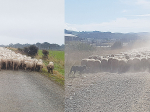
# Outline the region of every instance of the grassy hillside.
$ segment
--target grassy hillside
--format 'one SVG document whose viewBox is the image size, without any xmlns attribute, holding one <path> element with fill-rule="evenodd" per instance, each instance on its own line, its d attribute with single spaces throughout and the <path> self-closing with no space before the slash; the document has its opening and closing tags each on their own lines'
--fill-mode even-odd
<svg viewBox="0 0 150 112">
<path fill-rule="evenodd" d="M 42 52 L 42 50 L 38 50 L 38 55 L 35 57 L 38 59 L 42 59 L 44 63 L 44 66 L 42 70 L 42 74 L 46 75 L 47 76 L 52 80 L 58 83 L 63 86 L 64 86 L 64 73 L 65 75 L 64 68 L 64 51 L 53 51 L 49 50 L 49 54 L 48 58 L 44 58 Z M 47 68 L 46 67 L 50 61 L 54 62 L 54 74 L 51 74 L 47 72 Z"/>
<path fill-rule="evenodd" d="M 48 59 L 44 59 L 43 57 L 42 50 L 40 50 L 39 49 L 37 58 L 39 58 L 43 59 L 45 65 L 47 66 L 47 65 L 50 61 L 54 62 L 54 66 L 55 68 L 53 69 L 57 71 L 64 76 L 64 51 L 50 51 L 49 49 L 49 54 Z"/>
</svg>

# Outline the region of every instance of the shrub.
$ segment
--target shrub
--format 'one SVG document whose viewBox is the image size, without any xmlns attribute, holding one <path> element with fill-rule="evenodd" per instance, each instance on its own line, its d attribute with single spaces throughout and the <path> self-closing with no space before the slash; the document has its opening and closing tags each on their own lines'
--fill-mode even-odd
<svg viewBox="0 0 150 112">
<path fill-rule="evenodd" d="M 28 47 L 24 47 L 23 52 L 27 54 L 28 55 L 29 48 Z"/>
<path fill-rule="evenodd" d="M 17 50 L 22 52 L 24 50 L 20 48 L 17 48 L 19 49 Z"/>
<path fill-rule="evenodd" d="M 46 50 L 42 50 L 42 52 L 44 56 L 44 58 L 48 58 L 49 53 L 50 52 Z"/>
<path fill-rule="evenodd" d="M 36 55 L 38 51 L 38 47 L 35 46 L 35 45 L 31 45 L 27 48 L 29 49 L 28 54 L 28 55 L 35 56 Z"/>
</svg>

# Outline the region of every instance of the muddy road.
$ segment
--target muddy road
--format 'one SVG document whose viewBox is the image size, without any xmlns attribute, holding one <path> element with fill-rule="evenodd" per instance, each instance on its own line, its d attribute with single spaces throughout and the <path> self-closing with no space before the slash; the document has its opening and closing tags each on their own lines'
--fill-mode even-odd
<svg viewBox="0 0 150 112">
<path fill-rule="evenodd" d="M 15 71 L 10 70 L 4 70 L 0 71 L 0 112 L 63 112 L 64 106 L 64 90 L 59 86 L 53 82 L 48 79 L 47 77 L 43 76 L 36 72 Z"/>
<path fill-rule="evenodd" d="M 65 112 L 149 112 L 150 110 L 150 73 L 146 72 L 143 72 L 139 73 L 123 73 L 125 74 L 105 73 L 85 74 L 84 73 L 82 77 L 76 75 L 76 78 L 71 78 L 65 79 L 66 84 L 65 95 Z"/>
</svg>

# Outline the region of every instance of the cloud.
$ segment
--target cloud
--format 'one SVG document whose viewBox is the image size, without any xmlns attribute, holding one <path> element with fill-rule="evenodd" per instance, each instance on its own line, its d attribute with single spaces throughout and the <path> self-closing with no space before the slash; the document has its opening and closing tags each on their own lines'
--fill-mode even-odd
<svg viewBox="0 0 150 112">
<path fill-rule="evenodd" d="M 65 29 L 74 31 L 78 31 L 77 30 L 75 27 L 74 28 L 72 24 L 66 23 L 65 24 Z"/>
<path fill-rule="evenodd" d="M 144 0 L 137 0 L 136 3 L 138 5 L 140 5 L 145 8 L 150 8 L 150 1 Z"/>
<path fill-rule="evenodd" d="M 115 32 L 127 33 L 132 32 L 150 32 L 150 20 L 148 19 L 134 19 L 120 18 L 116 18 L 118 19 L 109 22 L 105 22 L 97 24 L 83 24 L 81 25 L 77 24 L 73 24 L 71 25 L 70 23 L 69 27 L 72 27 L 77 29 L 77 31 L 95 31 L 95 30 L 99 31 L 108 32 L 106 31 Z"/>
</svg>

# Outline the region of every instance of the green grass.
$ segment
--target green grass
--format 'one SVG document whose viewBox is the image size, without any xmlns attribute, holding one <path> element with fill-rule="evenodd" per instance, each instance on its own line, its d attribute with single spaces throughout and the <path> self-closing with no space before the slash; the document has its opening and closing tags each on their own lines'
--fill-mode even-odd
<svg viewBox="0 0 150 112">
<path fill-rule="evenodd" d="M 49 50 L 49 54 L 48 58 L 43 58 L 43 54 L 41 49 L 40 51 L 39 49 L 38 54 L 36 58 L 44 60 L 43 61 L 43 62 L 45 65 L 42 70 L 42 73 L 47 76 L 52 80 L 56 82 L 62 86 L 64 86 L 64 77 L 65 73 L 64 64 L 64 51 L 53 51 Z M 50 61 L 54 62 L 54 71 L 53 71 L 55 75 L 53 75 L 47 72 L 47 68 L 46 67 Z"/>
<path fill-rule="evenodd" d="M 64 68 L 64 51 L 53 51 L 49 50 L 49 54 L 48 59 L 43 59 L 44 64 L 47 66 L 47 65 L 50 61 L 54 62 L 54 70 L 56 70 L 61 74 L 64 76 L 65 73 Z M 43 54 L 42 55 L 42 50 L 39 50 L 38 53 L 39 58 L 42 58 Z"/>
</svg>

